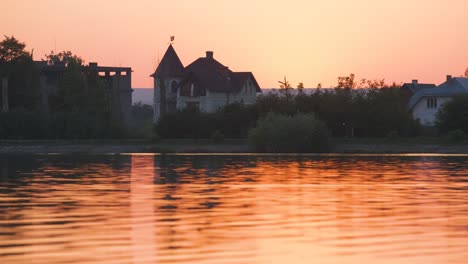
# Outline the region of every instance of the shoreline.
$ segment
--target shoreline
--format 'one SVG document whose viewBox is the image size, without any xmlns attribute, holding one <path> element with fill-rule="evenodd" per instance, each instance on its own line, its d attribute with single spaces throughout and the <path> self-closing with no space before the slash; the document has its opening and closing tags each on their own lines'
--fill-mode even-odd
<svg viewBox="0 0 468 264">
<path fill-rule="evenodd" d="M 214 143 L 210 140 L 164 140 L 158 143 L 153 143 L 143 140 L 34 140 L 30 141 L 26 140 L 16 140 L 0 141 L 0 155 L 19 154 L 93 154 L 146 153 L 214 153 L 261 154 L 263 153 L 253 151 L 247 144 L 245 140 L 240 139 L 238 140 L 226 140 L 221 143 Z M 397 142 L 366 142 L 363 140 L 339 140 L 334 143 L 330 152 L 322 153 L 323 155 L 332 154 L 468 154 L 468 144 L 417 143 Z"/>
</svg>

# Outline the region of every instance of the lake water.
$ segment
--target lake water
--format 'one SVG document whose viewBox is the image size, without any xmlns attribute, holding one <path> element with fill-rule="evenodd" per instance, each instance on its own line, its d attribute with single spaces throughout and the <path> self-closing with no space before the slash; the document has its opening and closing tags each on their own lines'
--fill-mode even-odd
<svg viewBox="0 0 468 264">
<path fill-rule="evenodd" d="M 313 263 L 468 263 L 468 156 L 326 156 L 182 155 L 164 156 L 154 155 L 36 155 L 32 156 L 0 156 L 0 264 L 47 263 Z"/>
</svg>

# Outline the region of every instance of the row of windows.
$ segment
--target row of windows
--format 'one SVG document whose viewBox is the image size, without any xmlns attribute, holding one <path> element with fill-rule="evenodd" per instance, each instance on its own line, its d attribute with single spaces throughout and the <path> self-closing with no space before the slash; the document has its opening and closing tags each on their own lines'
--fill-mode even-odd
<svg viewBox="0 0 468 264">
<path fill-rule="evenodd" d="M 437 98 L 427 98 L 427 108 L 437 108 Z"/>
<path fill-rule="evenodd" d="M 206 89 L 194 83 L 188 83 L 190 84 L 186 84 L 180 87 L 180 96 L 193 97 L 206 96 Z"/>
<path fill-rule="evenodd" d="M 205 89 L 198 86 L 197 84 L 193 83 L 189 83 L 180 87 L 180 96 L 195 97 L 201 96 L 205 96 L 206 95 L 206 91 Z M 178 81 L 172 81 L 171 84 L 171 93 L 177 93 L 179 86 L 177 82 Z"/>
<path fill-rule="evenodd" d="M 198 85 L 197 85 L 193 83 L 181 87 L 181 90 L 180 95 L 183 96 L 188 96 L 192 97 L 197 96 L 205 96 L 207 91 L 203 88 L 198 87 Z M 249 82 L 248 82 L 244 90 L 246 94 L 247 93 L 252 93 L 254 89 L 253 84 Z M 173 93 L 177 93 L 178 85 L 177 81 L 172 81 L 171 84 L 171 92 Z"/>
</svg>

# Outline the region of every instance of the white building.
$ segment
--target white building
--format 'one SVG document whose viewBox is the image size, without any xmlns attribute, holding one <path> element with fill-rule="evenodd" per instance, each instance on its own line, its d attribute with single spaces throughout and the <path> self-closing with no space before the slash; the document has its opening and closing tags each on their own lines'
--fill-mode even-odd
<svg viewBox="0 0 468 264">
<path fill-rule="evenodd" d="M 446 82 L 445 82 L 434 88 L 420 89 L 410 98 L 409 107 L 415 120 L 419 120 L 420 124 L 427 126 L 433 126 L 436 120 L 436 116 L 440 108 L 454 97 L 460 95 L 468 95 L 468 78 L 462 78 L 456 77 L 454 78 L 448 74 Z"/>
<path fill-rule="evenodd" d="M 254 76 L 251 72 L 233 72 L 227 67 L 215 60 L 211 51 L 207 51 L 205 57 L 201 57 L 184 68 L 172 45 L 169 46 L 156 71 L 150 76 L 154 78 L 154 121 L 157 122 L 162 115 L 189 107 L 196 108 L 204 112 L 214 112 L 225 105 L 236 102 L 246 104 L 253 104 L 256 100 L 256 96 L 261 90 Z"/>
</svg>

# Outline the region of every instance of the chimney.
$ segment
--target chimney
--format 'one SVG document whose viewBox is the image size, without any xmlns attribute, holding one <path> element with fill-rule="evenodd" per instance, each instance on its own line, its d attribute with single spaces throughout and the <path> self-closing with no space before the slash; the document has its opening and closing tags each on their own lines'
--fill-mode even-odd
<svg viewBox="0 0 468 264">
<path fill-rule="evenodd" d="M 419 85 L 418 84 L 418 80 L 416 79 L 414 80 L 412 80 L 412 84 L 415 86 Z"/>
<path fill-rule="evenodd" d="M 213 59 L 213 51 L 206 51 L 206 58 L 209 59 Z"/>
<path fill-rule="evenodd" d="M 96 68 L 98 65 L 98 63 L 96 62 L 90 62 L 89 65 L 90 68 Z"/>
<path fill-rule="evenodd" d="M 446 75 L 446 79 L 448 82 L 451 78 L 452 80 L 452 75 Z"/>
</svg>

